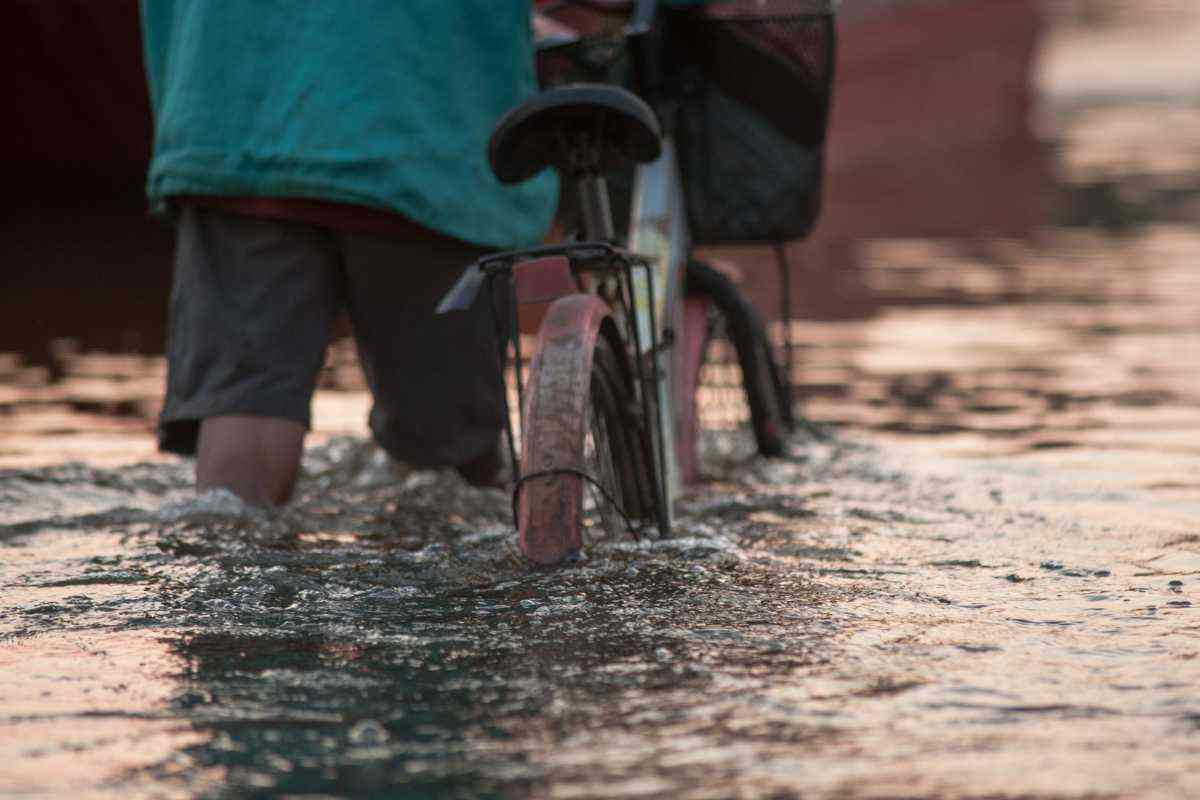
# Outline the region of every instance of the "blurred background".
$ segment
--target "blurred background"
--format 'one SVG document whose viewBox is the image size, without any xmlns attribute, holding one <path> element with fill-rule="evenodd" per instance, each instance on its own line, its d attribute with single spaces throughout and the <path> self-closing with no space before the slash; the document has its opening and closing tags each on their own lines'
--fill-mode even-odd
<svg viewBox="0 0 1200 800">
<path fill-rule="evenodd" d="M 823 216 L 813 237 L 787 245 L 793 325 L 779 325 L 780 282 L 771 248 L 723 247 L 705 254 L 733 273 L 795 350 L 792 378 L 806 417 L 832 427 L 927 441 L 931 447 L 972 455 L 1076 449 L 1151 454 L 1175 447 L 1200 455 L 1200 277 L 1200 3 L 1188 0 L 843 0 L 839 20 L 840 42 Z M 108 464 L 156 457 L 151 434 L 162 390 L 164 327 L 172 243 L 171 230 L 146 215 L 142 187 L 151 131 L 142 73 L 136 2 L 15 0 L 6 5 L 0 52 L 14 110 L 0 130 L 0 152 L 8 187 L 2 200 L 4 289 L 0 296 L 0 468 L 78 459 Z M 315 439 L 365 431 L 366 398 L 349 341 L 332 348 L 315 409 Z M 743 422 L 746 411 L 725 374 L 714 370 L 701 417 L 712 428 Z"/>
</svg>

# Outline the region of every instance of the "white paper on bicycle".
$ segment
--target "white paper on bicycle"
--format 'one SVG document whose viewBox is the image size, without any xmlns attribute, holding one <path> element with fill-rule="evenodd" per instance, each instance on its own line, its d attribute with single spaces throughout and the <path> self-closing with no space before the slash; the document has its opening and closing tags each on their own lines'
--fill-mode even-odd
<svg viewBox="0 0 1200 800">
<path fill-rule="evenodd" d="M 682 186 L 672 141 L 664 138 L 661 155 L 656 161 L 639 166 L 636 173 L 630 219 L 629 250 L 653 261 L 655 297 L 650 298 L 648 282 L 643 271 L 635 270 L 633 286 L 639 338 L 644 353 L 651 345 L 649 310 L 652 302 L 660 338 L 666 326 L 677 332 L 682 330 L 684 260 L 688 251 L 688 232 L 683 206 Z M 666 435 L 666 484 L 670 501 L 677 496 L 681 488 L 674 444 L 677 437 L 674 408 L 676 377 L 683 373 L 679 361 L 682 347 L 673 347 L 657 356 L 661 381 L 658 387 L 660 428 Z M 673 517 L 669 507 L 673 504 L 668 501 L 668 516 Z"/>
</svg>

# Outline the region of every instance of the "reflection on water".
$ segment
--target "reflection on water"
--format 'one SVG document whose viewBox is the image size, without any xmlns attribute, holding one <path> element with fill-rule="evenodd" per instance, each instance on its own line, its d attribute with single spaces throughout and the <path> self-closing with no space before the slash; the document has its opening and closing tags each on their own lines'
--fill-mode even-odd
<svg viewBox="0 0 1200 800">
<path fill-rule="evenodd" d="M 204 741 L 183 751 L 191 769 L 220 768 L 225 785 L 243 790 L 295 794 L 351 791 L 376 796 L 402 790 L 414 796 L 436 791 L 439 796 L 497 796 L 480 772 L 488 764 L 471 764 L 463 737 L 464 729 L 480 728 L 481 736 L 488 736 L 487 723 L 480 719 L 481 694 L 494 704 L 499 696 L 481 664 L 457 663 L 454 645 L 433 641 L 419 653 L 405 658 L 395 643 L 327 640 L 297 633 L 292 637 L 214 633 L 183 637 L 174 647 L 187 661 L 186 690 L 173 703 L 207 735 Z M 399 629 L 412 621 L 400 616 L 389 621 Z"/>
<path fill-rule="evenodd" d="M 297 503 L 280 512 L 253 511 L 226 494 L 192 495 L 189 466 L 154 456 L 149 434 L 162 385 L 160 359 L 83 353 L 60 341 L 50 368 L 0 358 L 0 551 L 0 792 L 38 796 L 774 797 L 1186 797 L 1200 793 L 1195 757 L 1200 669 L 1194 604 L 1200 603 L 1200 277 L 1200 113 L 1193 102 L 1124 87 L 1121 97 L 1096 97 L 1081 60 L 1100 46 L 1073 29 L 1057 38 L 1037 119 L 1058 198 L 1053 217 L 1026 236 L 879 235 L 843 243 L 844 271 L 800 266 L 794 287 L 840 311 L 795 322 L 796 373 L 806 415 L 833 431 L 832 439 L 796 438 L 791 459 L 751 459 L 736 397 L 714 384 L 707 392 L 707 481 L 682 501 L 679 538 L 669 542 L 596 541 L 580 566 L 532 573 L 516 556 L 505 495 L 463 486 L 452 473 L 396 471 L 362 439 L 365 403 L 347 350 L 332 354 Z M 1159 76 L 1173 69 L 1166 44 L 1142 60 Z"/>
</svg>

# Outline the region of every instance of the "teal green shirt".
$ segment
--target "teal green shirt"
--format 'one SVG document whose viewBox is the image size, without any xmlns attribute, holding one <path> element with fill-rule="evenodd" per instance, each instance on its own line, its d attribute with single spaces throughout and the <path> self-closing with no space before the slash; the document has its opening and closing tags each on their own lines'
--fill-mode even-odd
<svg viewBox="0 0 1200 800">
<path fill-rule="evenodd" d="M 520 186 L 501 186 L 486 163 L 486 144 L 493 125 L 506 110 L 536 92 L 529 0 L 356 0 L 351 3 L 314 0 L 142 0 L 142 16 L 146 69 L 155 121 L 154 149 L 146 186 L 153 209 L 173 195 L 300 197 L 360 204 L 397 213 L 439 232 L 481 245 L 504 248 L 534 244 L 544 235 L 554 210 L 556 179 L 549 171 Z"/>
</svg>

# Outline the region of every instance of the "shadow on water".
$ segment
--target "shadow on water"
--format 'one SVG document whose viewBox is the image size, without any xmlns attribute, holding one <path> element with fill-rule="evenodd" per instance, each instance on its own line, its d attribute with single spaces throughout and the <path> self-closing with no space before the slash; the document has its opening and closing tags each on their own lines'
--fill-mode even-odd
<svg viewBox="0 0 1200 800">
<path fill-rule="evenodd" d="M 466 664 L 453 645 L 431 645 L 418 652 L 399 655 L 391 647 L 354 641 L 201 633 L 176 640 L 171 649 L 187 662 L 183 691 L 173 702 L 178 714 L 193 720 L 192 725 L 206 734 L 206 740 L 183 751 L 193 770 L 220 769 L 224 777 L 220 797 L 276 796 L 280 794 L 323 794 L 376 796 L 400 790 L 410 797 L 498 797 L 505 796 L 469 762 L 465 737 L 469 730 L 474 738 L 503 737 L 491 721 L 497 705 L 502 705 L 504 685 L 480 664 Z M 405 620 L 394 621 L 403 630 Z"/>
<path fill-rule="evenodd" d="M 544 724 L 550 736 L 568 736 L 571 718 L 616 701 L 620 694 L 703 683 L 663 660 L 672 642 L 661 634 L 632 632 L 620 626 L 603 603 L 591 603 L 586 620 L 575 617 L 570 607 L 538 612 L 546 607 L 528 597 L 534 592 L 484 587 L 416 601 L 366 604 L 345 612 L 337 632 L 280 636 L 275 631 L 297 627 L 287 614 L 253 620 L 264 633 L 196 632 L 171 641 L 171 650 L 187 664 L 173 708 L 207 737 L 184 751 L 190 771 L 222 770 L 221 797 L 313 793 L 366 797 L 400 791 L 407 797 L 520 797 L 542 778 L 518 750 L 506 747 L 517 731 Z M 625 604 L 640 594 L 662 597 L 671 593 L 669 575 L 649 569 L 640 587 L 625 586 Z M 572 622 L 551 639 L 542 630 L 546 614 L 572 614 Z M 650 663 L 633 676 L 618 674 L 622 664 L 644 661 L 649 653 Z M 555 723 L 545 707 L 557 702 L 561 718 Z"/>
<path fill-rule="evenodd" d="M 222 769 L 221 797 L 313 793 L 368 797 L 399 790 L 411 797 L 518 797 L 538 779 L 518 752 L 505 752 L 514 730 L 533 724 L 554 700 L 587 707 L 610 702 L 619 692 L 678 685 L 682 677 L 668 665 L 651 666 L 628 681 L 605 672 L 670 644 L 661 634 L 632 632 L 619 625 L 602 602 L 590 604 L 586 620 L 573 616 L 573 606 L 587 602 L 572 596 L 553 610 L 530 598 L 538 594 L 523 584 L 507 588 L 484 586 L 416 600 L 380 589 L 340 610 L 338 625 L 326 634 L 314 629 L 306 603 L 295 603 L 271 616 L 256 612 L 239 631 L 200 631 L 171 640 L 171 650 L 186 662 L 174 711 L 207 735 L 205 741 L 184 750 L 191 770 Z M 628 604 L 639 595 L 662 598 L 672 593 L 668 574 L 649 569 L 640 586 L 627 586 L 622 594 Z M 571 614 L 573 623 L 553 637 L 545 636 L 546 616 Z"/>
</svg>

